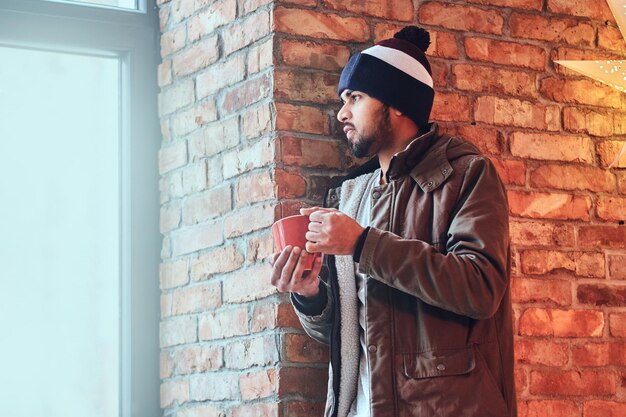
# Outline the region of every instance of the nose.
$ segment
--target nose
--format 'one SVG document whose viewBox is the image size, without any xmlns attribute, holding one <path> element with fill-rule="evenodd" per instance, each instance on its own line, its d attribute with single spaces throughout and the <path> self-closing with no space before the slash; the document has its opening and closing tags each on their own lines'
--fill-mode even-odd
<svg viewBox="0 0 626 417">
<path fill-rule="evenodd" d="M 345 123 L 349 118 L 349 111 L 347 107 L 348 103 L 344 103 L 341 108 L 337 114 L 337 118 L 339 122 Z"/>
</svg>

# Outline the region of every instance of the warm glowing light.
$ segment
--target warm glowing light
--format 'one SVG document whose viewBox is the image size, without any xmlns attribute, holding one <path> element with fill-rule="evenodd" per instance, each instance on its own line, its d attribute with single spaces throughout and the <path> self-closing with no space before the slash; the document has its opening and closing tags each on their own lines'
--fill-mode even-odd
<svg viewBox="0 0 626 417">
<path fill-rule="evenodd" d="M 606 84 L 622 92 L 626 92 L 626 64 L 621 60 L 607 60 L 602 63 L 598 60 L 593 61 L 577 60 L 557 60 L 556 63 L 575 71 L 583 74 L 598 81 Z M 626 41 L 626 12 L 619 9 L 626 9 L 626 0 L 607 0 L 609 6 L 614 16 L 621 33 Z M 626 154 L 626 141 L 621 150 L 608 167 L 611 168 L 617 165 L 622 157 Z"/>
</svg>

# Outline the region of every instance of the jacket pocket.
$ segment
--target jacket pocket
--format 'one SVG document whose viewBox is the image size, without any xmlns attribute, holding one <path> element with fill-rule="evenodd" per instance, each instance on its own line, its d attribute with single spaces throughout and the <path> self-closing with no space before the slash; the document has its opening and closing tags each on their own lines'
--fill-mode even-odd
<svg viewBox="0 0 626 417">
<path fill-rule="evenodd" d="M 403 417 L 454 417 L 458 416 L 471 417 L 504 417 L 509 415 L 505 402 L 489 371 L 473 346 L 464 348 L 423 352 L 415 354 L 402 354 L 396 356 L 396 378 L 399 415 Z"/>
</svg>

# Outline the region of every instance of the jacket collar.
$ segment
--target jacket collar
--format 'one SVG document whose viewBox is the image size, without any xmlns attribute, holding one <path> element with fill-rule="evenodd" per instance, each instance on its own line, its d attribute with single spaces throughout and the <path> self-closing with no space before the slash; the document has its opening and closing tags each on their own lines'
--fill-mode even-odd
<svg viewBox="0 0 626 417">
<path fill-rule="evenodd" d="M 438 134 L 438 125 L 435 123 L 431 123 L 427 132 L 411 141 L 404 150 L 397 153 L 392 157 L 387 175 L 389 180 L 393 180 L 409 174 L 425 193 L 432 191 L 438 187 L 449 177 L 452 172 L 452 168 L 446 154 L 446 150 L 447 140 Z"/>
</svg>

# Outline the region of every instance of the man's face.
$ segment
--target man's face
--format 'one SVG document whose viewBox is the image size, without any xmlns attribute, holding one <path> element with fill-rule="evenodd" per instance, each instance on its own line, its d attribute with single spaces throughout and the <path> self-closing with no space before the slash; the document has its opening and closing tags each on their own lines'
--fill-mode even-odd
<svg viewBox="0 0 626 417">
<path fill-rule="evenodd" d="M 378 100 L 362 92 L 348 90 L 344 90 L 341 95 L 343 105 L 338 113 L 337 117 L 340 122 L 344 124 L 344 130 L 349 144 L 355 156 L 360 157 L 371 156 L 376 154 L 388 144 L 390 143 L 391 125 L 389 114 L 389 107 Z"/>
</svg>

